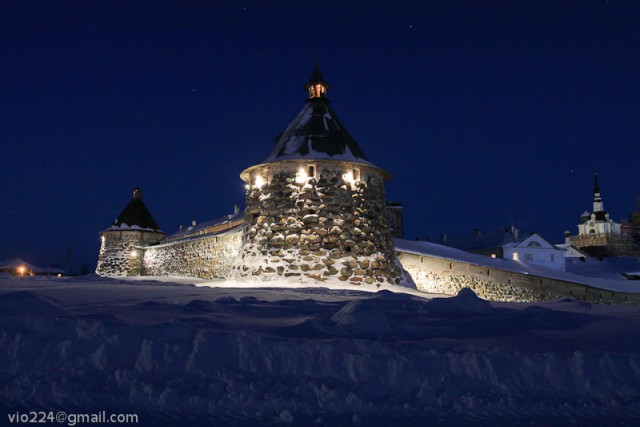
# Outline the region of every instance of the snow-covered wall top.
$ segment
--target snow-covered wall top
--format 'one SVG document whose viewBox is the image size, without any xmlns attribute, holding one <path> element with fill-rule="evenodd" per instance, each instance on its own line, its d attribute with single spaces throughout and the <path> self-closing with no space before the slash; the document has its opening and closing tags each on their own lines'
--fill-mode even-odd
<svg viewBox="0 0 640 427">
<path fill-rule="evenodd" d="M 449 247 L 428 242 L 394 239 L 395 251 L 406 253 L 451 260 L 481 266 L 492 268 L 519 274 L 540 276 L 541 277 L 582 284 L 606 290 L 622 292 L 640 292 L 640 285 L 627 280 L 620 274 L 619 281 L 611 278 L 595 277 L 590 274 L 586 275 L 576 274 L 577 269 L 573 268 L 573 272 L 563 271 L 553 268 L 518 261 L 502 259 L 496 259 L 485 256 L 470 253 Z"/>
</svg>

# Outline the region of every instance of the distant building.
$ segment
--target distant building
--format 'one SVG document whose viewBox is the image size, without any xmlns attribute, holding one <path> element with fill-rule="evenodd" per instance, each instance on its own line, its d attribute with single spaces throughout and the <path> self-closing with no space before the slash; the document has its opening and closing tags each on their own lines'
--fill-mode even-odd
<svg viewBox="0 0 640 427">
<path fill-rule="evenodd" d="M 622 234 L 629 236 L 633 240 L 636 245 L 640 244 L 640 194 L 636 198 L 636 210 L 629 214 L 628 220 L 623 222 L 621 226 Z"/>
<path fill-rule="evenodd" d="M 503 258 L 503 246 L 509 243 L 519 241 L 519 231 L 514 225 L 493 230 L 486 230 L 476 229 L 471 233 L 454 236 L 449 236 L 443 233 L 437 243 L 465 251 L 495 258 Z"/>
<path fill-rule="evenodd" d="M 565 250 L 561 249 L 550 243 L 537 233 L 534 233 L 521 240 L 508 243 L 503 246 L 503 255 L 504 259 L 509 259 L 526 263 L 539 265 L 560 270 L 565 270 Z"/>
<path fill-rule="evenodd" d="M 634 245 L 632 240 L 629 236 L 622 233 L 621 224 L 616 222 L 611 219 L 609 214 L 605 211 L 600 191 L 598 179 L 598 175 L 594 174 L 594 187 L 593 210 L 591 213 L 585 211 L 580 217 L 577 236 L 570 236 L 565 243 L 569 243 L 590 255 L 596 257 L 625 256 L 638 256 L 638 251 Z"/>
<path fill-rule="evenodd" d="M 565 243 L 563 244 L 555 244 L 554 246 L 559 249 L 564 251 L 564 256 L 565 260 L 572 258 L 584 259 L 590 256 L 587 253 L 581 250 L 570 243 Z"/>
<path fill-rule="evenodd" d="M 43 275 L 52 276 L 61 276 L 65 274 L 64 270 L 54 267 L 38 267 L 23 260 L 18 258 L 4 261 L 0 261 L 0 273 L 9 273 L 14 275 L 25 276 Z"/>
<path fill-rule="evenodd" d="M 471 234 L 449 237 L 445 234 L 441 235 L 440 244 L 473 253 L 488 256 L 492 258 L 514 260 L 526 263 L 538 264 L 557 269 L 564 270 L 566 249 L 551 244 L 538 233 L 533 233 L 522 236 L 514 225 L 495 230 L 485 231 L 477 229 Z"/>
</svg>

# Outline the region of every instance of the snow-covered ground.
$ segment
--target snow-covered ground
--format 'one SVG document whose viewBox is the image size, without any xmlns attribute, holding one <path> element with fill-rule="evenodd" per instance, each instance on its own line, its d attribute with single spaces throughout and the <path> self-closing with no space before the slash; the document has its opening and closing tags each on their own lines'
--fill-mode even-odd
<svg viewBox="0 0 640 427">
<path fill-rule="evenodd" d="M 402 293 L 312 288 L 238 288 L 236 283 L 206 283 L 196 279 L 120 280 L 91 276 L 75 278 L 20 277 L 0 275 L 0 425 L 8 425 L 5 413 L 30 410 L 105 411 L 139 413 L 140 425 L 171 426 L 237 425 L 241 426 L 282 425 L 372 426 L 410 425 L 635 425 L 640 417 L 640 308 L 632 305 L 605 306 L 566 301 L 532 304 L 488 303 L 467 290 L 452 298 Z"/>
</svg>

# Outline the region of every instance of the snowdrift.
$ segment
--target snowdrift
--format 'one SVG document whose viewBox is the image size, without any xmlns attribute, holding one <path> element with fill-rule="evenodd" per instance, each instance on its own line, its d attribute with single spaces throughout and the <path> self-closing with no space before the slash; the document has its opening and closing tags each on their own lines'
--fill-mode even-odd
<svg viewBox="0 0 640 427">
<path fill-rule="evenodd" d="M 315 289 L 263 290 L 200 288 L 182 285 L 151 285 L 147 282 L 126 283 L 99 278 L 93 284 L 72 279 L 58 282 L 0 282 L 0 400 L 5 413 L 20 410 L 115 411 L 140 413 L 141 425 L 407 425 L 411 423 L 486 425 L 544 423 L 593 422 L 600 425 L 631 423 L 640 413 L 640 341 L 635 332 L 640 324 L 640 311 L 635 306 L 606 307 L 563 301 L 534 306 L 487 303 L 468 290 L 453 298 L 429 299 L 386 291 L 375 293 Z"/>
</svg>

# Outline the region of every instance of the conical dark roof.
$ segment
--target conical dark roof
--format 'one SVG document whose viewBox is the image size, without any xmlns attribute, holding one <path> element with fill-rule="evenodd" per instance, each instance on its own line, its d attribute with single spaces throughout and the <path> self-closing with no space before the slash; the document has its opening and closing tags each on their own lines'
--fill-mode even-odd
<svg viewBox="0 0 640 427">
<path fill-rule="evenodd" d="M 263 163 L 273 162 L 282 160 L 303 159 L 323 159 L 342 160 L 370 164 L 361 149 L 329 106 L 327 100 L 322 97 L 309 100 L 287 128 L 275 139 L 275 146 Z"/>
<path fill-rule="evenodd" d="M 319 65 L 320 64 L 316 64 L 308 81 L 304 86 L 305 89 L 312 85 L 319 83 L 323 84 L 325 87 L 329 88 L 330 86 L 324 79 L 320 70 Z"/>
<path fill-rule="evenodd" d="M 307 159 L 311 160 L 328 159 L 349 161 L 370 164 L 363 152 L 334 112 L 329 106 L 329 101 L 323 97 L 310 97 L 301 110 L 285 130 L 276 137 L 274 147 L 263 163 L 267 163 L 285 160 Z M 305 87 L 318 83 L 328 86 L 324 80 L 317 65 Z"/>
<path fill-rule="evenodd" d="M 126 206 L 110 228 L 125 229 L 140 229 L 158 231 L 162 231 L 142 201 L 142 190 L 136 187 L 133 191 L 133 196 L 131 201 Z"/>
</svg>

